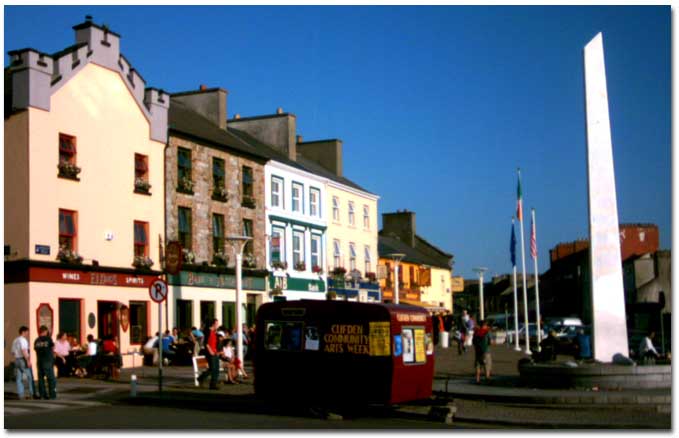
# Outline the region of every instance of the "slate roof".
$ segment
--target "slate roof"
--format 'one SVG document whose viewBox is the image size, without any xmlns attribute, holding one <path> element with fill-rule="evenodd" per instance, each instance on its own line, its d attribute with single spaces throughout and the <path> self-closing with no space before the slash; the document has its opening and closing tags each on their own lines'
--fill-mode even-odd
<svg viewBox="0 0 679 438">
<path fill-rule="evenodd" d="M 380 234 L 378 238 L 378 253 L 380 257 L 385 258 L 390 254 L 395 253 L 399 253 L 406 254 L 402 261 L 410 263 L 421 264 L 428 265 L 445 269 L 451 269 L 451 267 L 437 259 L 426 254 L 408 245 L 395 237 L 383 235 Z"/>
<path fill-rule="evenodd" d="M 251 144 L 256 145 L 269 152 L 269 159 L 278 161 L 301 170 L 304 170 L 313 174 L 330 179 L 339 183 L 370 194 L 374 194 L 360 186 L 347 178 L 338 176 L 332 172 L 326 169 L 319 164 L 304 157 L 300 154 L 297 154 L 297 161 L 292 161 L 285 154 L 262 142 L 245 132 L 237 129 L 231 128 L 227 126 L 227 130 L 233 133 L 237 136 Z"/>
<path fill-rule="evenodd" d="M 221 129 L 212 122 L 189 108 L 180 102 L 176 101 L 171 101 L 168 116 L 168 127 L 171 134 L 173 133 L 186 136 L 211 143 L 218 148 L 242 153 L 261 161 L 266 161 L 269 157 L 266 150 L 244 141 L 237 136 L 227 130 Z"/>
</svg>

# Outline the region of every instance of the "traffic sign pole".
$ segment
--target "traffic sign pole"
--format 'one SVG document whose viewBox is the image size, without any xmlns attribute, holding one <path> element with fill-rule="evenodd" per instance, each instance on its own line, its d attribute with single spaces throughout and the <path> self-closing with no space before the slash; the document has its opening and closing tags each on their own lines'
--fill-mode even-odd
<svg viewBox="0 0 679 438">
<path fill-rule="evenodd" d="M 158 303 L 158 347 L 159 353 L 158 358 L 158 378 L 159 392 L 162 392 L 162 368 L 163 364 L 162 349 L 162 303 L 167 299 L 168 289 L 167 283 L 161 279 L 155 279 L 149 287 L 149 294 L 152 300 Z"/>
</svg>

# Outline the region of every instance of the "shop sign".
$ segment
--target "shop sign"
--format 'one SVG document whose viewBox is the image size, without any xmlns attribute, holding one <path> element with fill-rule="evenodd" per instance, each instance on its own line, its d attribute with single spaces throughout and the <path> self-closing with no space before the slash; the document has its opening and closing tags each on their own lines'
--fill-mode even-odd
<svg viewBox="0 0 679 438">
<path fill-rule="evenodd" d="M 178 276 L 170 276 L 170 283 L 174 285 L 220 288 L 231 289 L 235 289 L 236 285 L 236 279 L 234 275 L 220 274 L 197 272 L 181 271 Z M 242 279 L 242 288 L 248 290 L 265 290 L 265 282 L 264 278 L 244 276 Z"/>
<path fill-rule="evenodd" d="M 50 246 L 48 245 L 40 245 L 36 244 L 35 247 L 35 253 L 41 255 L 50 255 Z"/>
<path fill-rule="evenodd" d="M 29 281 L 80 284 L 93 285 L 100 286 L 147 287 L 157 278 L 155 275 L 141 275 L 99 272 L 84 272 L 80 271 L 38 267 L 31 267 L 29 270 Z"/>
<path fill-rule="evenodd" d="M 166 245 L 165 254 L 165 271 L 169 274 L 175 275 L 180 272 L 182 263 L 182 248 L 180 243 L 176 241 L 171 241 Z"/>
<path fill-rule="evenodd" d="M 121 328 L 123 332 L 127 332 L 127 331 L 129 327 L 129 307 L 123 304 L 120 308 L 120 318 L 119 316 L 120 324 Z"/>
<path fill-rule="evenodd" d="M 37 328 L 36 332 L 39 332 L 39 328 L 42 326 L 46 326 L 48 328 L 50 335 L 53 334 L 53 310 L 48 303 L 41 303 L 36 310 L 36 314 Z"/>
</svg>

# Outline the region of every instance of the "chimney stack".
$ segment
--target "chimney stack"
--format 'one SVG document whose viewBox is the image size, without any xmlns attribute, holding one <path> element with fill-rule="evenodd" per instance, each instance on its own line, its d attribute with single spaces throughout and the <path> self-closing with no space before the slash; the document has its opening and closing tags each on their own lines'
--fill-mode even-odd
<svg viewBox="0 0 679 438">
<path fill-rule="evenodd" d="M 414 248 L 415 246 L 416 225 L 414 212 L 404 210 L 393 213 L 383 213 L 383 226 L 381 233 L 388 235 L 394 235 L 407 245 Z"/>
<path fill-rule="evenodd" d="M 283 114 L 283 110 L 282 107 L 278 107 L 276 113 L 280 115 L 281 114 Z"/>
<path fill-rule="evenodd" d="M 226 129 L 227 123 L 227 97 L 228 91 L 221 88 L 208 88 L 201 83 L 199 90 L 186 92 L 176 93 L 171 96 L 172 100 L 182 103 L 191 109 L 209 120 L 222 129 Z"/>
<path fill-rule="evenodd" d="M 296 116 L 293 114 L 283 113 L 283 109 L 279 107 L 275 114 L 242 118 L 237 114 L 233 119 L 229 119 L 228 123 L 235 129 L 242 130 L 258 140 L 285 155 L 290 161 L 297 161 L 296 124 Z"/>
<path fill-rule="evenodd" d="M 321 165 L 323 167 L 341 178 L 343 171 L 342 165 L 343 161 L 342 152 L 343 152 L 342 141 L 338 139 L 333 139 L 313 141 L 303 142 L 301 136 L 297 136 L 297 149 L 302 156 Z"/>
</svg>

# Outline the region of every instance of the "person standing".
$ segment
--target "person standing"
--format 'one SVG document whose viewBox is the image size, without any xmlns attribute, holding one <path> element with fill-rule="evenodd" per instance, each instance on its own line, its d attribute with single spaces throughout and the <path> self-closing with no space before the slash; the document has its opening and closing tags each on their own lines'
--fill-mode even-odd
<svg viewBox="0 0 679 438">
<path fill-rule="evenodd" d="M 19 399 L 24 399 L 24 391 L 23 378 L 25 374 L 28 381 L 29 390 L 28 399 L 37 397 L 36 395 L 34 383 L 28 338 L 29 334 L 29 329 L 25 326 L 21 326 L 19 330 L 19 336 L 13 340 L 11 351 L 15 361 L 15 374 L 17 390 L 17 395 Z"/>
<path fill-rule="evenodd" d="M 206 357 L 208 361 L 209 369 L 203 372 L 198 378 L 199 383 L 202 383 L 209 373 L 211 378 L 210 383 L 210 390 L 216 390 L 219 376 L 219 356 L 217 346 L 217 329 L 219 324 L 217 319 L 213 319 L 208 331 L 205 344 L 206 352 Z"/>
<path fill-rule="evenodd" d="M 71 354 L 71 346 L 66 333 L 62 332 L 57 335 L 57 341 L 54 349 L 56 356 L 56 363 L 58 370 L 58 377 L 69 377 L 73 368 L 73 357 Z"/>
<path fill-rule="evenodd" d="M 56 379 L 54 375 L 54 343 L 50 336 L 47 327 L 43 325 L 39 329 L 39 336 L 34 343 L 34 348 L 36 352 L 38 371 L 39 391 L 41 399 L 56 399 Z M 49 397 L 45 386 L 45 378 L 49 387 Z"/>
<path fill-rule="evenodd" d="M 480 325 L 475 328 L 473 334 L 473 343 L 475 354 L 476 384 L 480 383 L 480 378 L 481 370 L 483 367 L 486 381 L 490 381 L 491 377 L 492 360 L 490 350 L 491 339 L 490 330 L 486 320 L 480 321 Z"/>
</svg>

